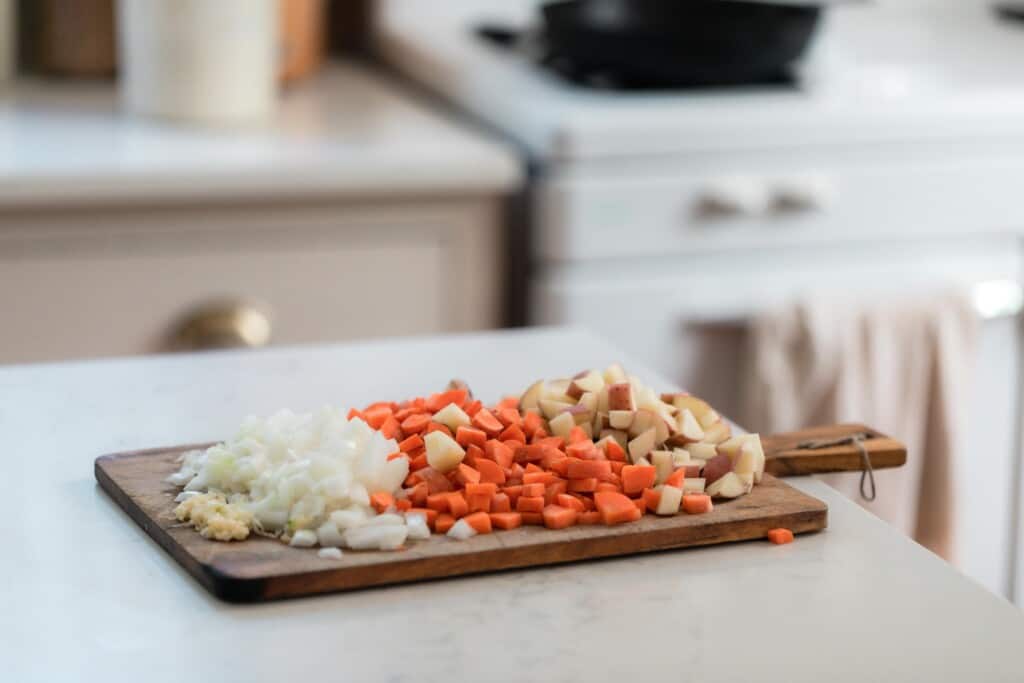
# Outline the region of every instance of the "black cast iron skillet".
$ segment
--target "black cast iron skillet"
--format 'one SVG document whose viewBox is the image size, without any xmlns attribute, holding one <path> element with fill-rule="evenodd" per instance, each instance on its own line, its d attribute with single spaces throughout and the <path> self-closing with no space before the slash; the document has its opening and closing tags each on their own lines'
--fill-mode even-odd
<svg viewBox="0 0 1024 683">
<path fill-rule="evenodd" d="M 560 62 L 569 75 L 605 75 L 608 79 L 635 86 L 696 86 L 767 82 L 785 79 L 791 66 L 800 57 L 811 40 L 821 14 L 821 6 L 727 0 L 563 0 L 542 6 L 543 34 L 549 61 Z"/>
</svg>

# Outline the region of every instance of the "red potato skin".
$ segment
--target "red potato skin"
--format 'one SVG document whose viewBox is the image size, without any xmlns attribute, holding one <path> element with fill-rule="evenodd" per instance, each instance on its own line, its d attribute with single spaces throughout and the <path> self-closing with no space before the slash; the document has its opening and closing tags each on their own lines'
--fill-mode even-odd
<svg viewBox="0 0 1024 683">
<path fill-rule="evenodd" d="M 705 480 L 705 485 L 709 486 L 729 472 L 733 471 L 733 465 L 731 460 L 728 455 L 720 454 L 707 461 L 703 469 L 703 473 Z"/>
<path fill-rule="evenodd" d="M 632 386 L 627 382 L 613 384 L 608 387 L 608 404 L 609 410 L 618 410 L 627 411 L 635 409 L 632 393 Z"/>
</svg>

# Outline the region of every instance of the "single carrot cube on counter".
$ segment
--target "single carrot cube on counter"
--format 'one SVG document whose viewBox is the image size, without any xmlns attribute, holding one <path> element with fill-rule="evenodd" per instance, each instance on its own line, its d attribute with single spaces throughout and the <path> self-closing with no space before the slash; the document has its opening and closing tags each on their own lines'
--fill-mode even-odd
<svg viewBox="0 0 1024 683">
<path fill-rule="evenodd" d="M 770 542 L 774 544 L 785 544 L 792 543 L 794 539 L 793 531 L 785 528 L 776 528 L 769 531 L 767 536 Z"/>
</svg>

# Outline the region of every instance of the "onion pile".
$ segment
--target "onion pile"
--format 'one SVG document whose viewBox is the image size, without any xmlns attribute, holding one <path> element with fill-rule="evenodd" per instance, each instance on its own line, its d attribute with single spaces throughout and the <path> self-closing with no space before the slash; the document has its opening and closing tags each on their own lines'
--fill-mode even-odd
<svg viewBox="0 0 1024 683">
<path fill-rule="evenodd" d="M 207 524 L 218 522 L 216 516 L 208 514 L 201 519 L 191 519 L 185 506 L 193 492 L 222 494 L 227 505 L 221 511 L 234 518 L 251 519 L 251 528 L 260 533 L 272 535 L 299 546 L 349 547 L 359 549 L 394 549 L 403 545 L 411 529 L 414 535 L 422 533 L 417 521 L 408 524 L 402 515 L 385 513 L 378 516 L 370 504 L 370 494 L 381 491 L 397 494 L 410 469 L 407 458 L 387 458 L 399 450 L 395 440 L 386 438 L 358 418 L 350 420 L 337 408 L 330 407 L 306 415 L 284 410 L 266 419 L 247 418 L 234 438 L 204 450 L 192 451 L 183 455 L 180 470 L 168 478 L 169 483 L 185 487 L 177 513 L 182 521 L 190 521 L 202 532 Z"/>
</svg>

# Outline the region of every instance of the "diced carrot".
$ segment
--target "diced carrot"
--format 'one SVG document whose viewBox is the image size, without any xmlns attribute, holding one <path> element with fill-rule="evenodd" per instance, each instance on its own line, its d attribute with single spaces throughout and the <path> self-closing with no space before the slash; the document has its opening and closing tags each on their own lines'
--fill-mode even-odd
<svg viewBox="0 0 1024 683">
<path fill-rule="evenodd" d="M 573 509 L 579 512 L 584 512 L 586 509 L 585 504 L 579 499 L 573 496 L 566 494 L 558 494 L 555 499 L 555 503 L 563 507 Z"/>
<path fill-rule="evenodd" d="M 405 454 L 399 451 L 396 451 L 386 456 L 386 460 L 389 462 L 402 457 L 406 457 Z"/>
<path fill-rule="evenodd" d="M 685 468 L 677 468 L 666 480 L 664 484 L 678 488 L 682 488 L 686 477 L 686 472 Z"/>
<path fill-rule="evenodd" d="M 518 412 L 519 404 L 519 397 L 510 395 L 501 399 L 498 404 L 498 409 L 512 409 Z"/>
<path fill-rule="evenodd" d="M 410 461 L 410 470 L 415 472 L 430 466 L 428 461 L 425 453 L 413 457 Z"/>
<path fill-rule="evenodd" d="M 433 527 L 434 524 L 439 514 L 438 511 L 432 509 L 421 507 L 414 507 L 405 512 L 408 514 L 422 514 L 426 519 L 428 526 Z"/>
<path fill-rule="evenodd" d="M 639 518 L 639 511 L 632 500 L 620 493 L 603 491 L 595 493 L 594 499 L 597 510 L 601 513 L 602 520 L 607 526 L 633 520 L 635 518 Z"/>
<path fill-rule="evenodd" d="M 409 453 L 418 449 L 424 446 L 423 438 L 418 434 L 414 434 L 401 441 L 398 445 L 399 450 L 406 453 Z"/>
<path fill-rule="evenodd" d="M 464 412 L 471 418 L 480 410 L 483 406 L 482 402 L 478 400 L 474 400 L 466 403 L 463 407 Z"/>
<path fill-rule="evenodd" d="M 351 408 L 347 415 L 347 420 L 360 419 L 366 422 L 366 419 L 362 412 L 357 409 Z"/>
<path fill-rule="evenodd" d="M 532 434 L 528 434 L 531 443 L 536 442 L 542 441 L 547 438 L 550 438 L 548 432 L 543 428 L 537 428 Z"/>
<path fill-rule="evenodd" d="M 486 408 L 483 408 L 472 417 L 472 422 L 473 426 L 486 432 L 488 436 L 493 438 L 503 431 L 504 427 L 500 421 Z"/>
<path fill-rule="evenodd" d="M 455 470 L 455 480 L 464 486 L 471 483 L 479 483 L 481 476 L 477 470 L 461 462 Z"/>
<path fill-rule="evenodd" d="M 451 483 L 445 475 L 429 467 L 417 471 L 418 473 L 428 485 L 429 491 L 432 494 L 451 491 L 453 487 Z"/>
<path fill-rule="evenodd" d="M 466 497 L 469 513 L 483 512 L 490 512 L 492 496 L 485 494 L 468 494 L 467 492 Z"/>
<path fill-rule="evenodd" d="M 709 495 L 705 494 L 685 494 L 682 499 L 682 509 L 689 514 L 699 514 L 709 512 L 713 509 L 713 504 Z"/>
<path fill-rule="evenodd" d="M 485 455 L 503 468 L 508 468 L 514 463 L 514 451 L 500 441 L 494 440 L 488 440 L 485 444 L 484 449 Z"/>
<path fill-rule="evenodd" d="M 577 426 L 572 427 L 569 433 L 568 440 L 570 444 L 592 441 L 585 431 L 578 424 Z"/>
<path fill-rule="evenodd" d="M 541 447 L 546 446 L 555 448 L 561 450 L 565 445 L 565 440 L 558 436 L 547 437 L 547 436 L 537 440 L 532 444 Z"/>
<path fill-rule="evenodd" d="M 393 416 L 390 407 L 383 405 L 377 405 L 363 412 L 363 418 L 370 427 L 378 431 L 388 418 Z"/>
<path fill-rule="evenodd" d="M 417 472 L 411 472 L 404 481 L 404 487 L 413 487 L 420 483 L 424 481 L 422 476 Z"/>
<path fill-rule="evenodd" d="M 626 465 L 625 461 L 621 461 L 609 460 L 612 471 L 614 474 L 621 475 L 621 471 Z"/>
<path fill-rule="evenodd" d="M 425 507 L 429 492 L 428 485 L 424 482 L 421 481 L 409 490 L 408 499 L 417 507 Z"/>
<path fill-rule="evenodd" d="M 611 466 L 609 461 L 603 460 L 577 460 L 570 463 L 568 467 L 568 478 L 573 479 L 582 479 L 595 478 L 600 479 L 611 474 Z"/>
<path fill-rule="evenodd" d="M 644 514 L 638 505 L 633 510 L 628 513 L 626 521 L 630 522 L 634 522 L 640 520 Z"/>
<path fill-rule="evenodd" d="M 548 465 L 548 469 L 552 472 L 564 478 L 567 478 L 568 474 L 569 465 L 572 458 L 564 457 L 555 461 Z"/>
<path fill-rule="evenodd" d="M 529 496 L 521 495 L 516 502 L 516 512 L 542 512 L 545 504 L 543 496 Z"/>
<path fill-rule="evenodd" d="M 554 503 L 556 496 L 567 492 L 568 481 L 563 480 L 558 480 L 546 485 L 544 497 L 546 505 Z"/>
<path fill-rule="evenodd" d="M 523 525 L 536 525 L 543 526 L 543 514 L 540 512 L 524 512 L 520 513 Z"/>
<path fill-rule="evenodd" d="M 400 423 L 415 413 L 415 411 L 411 408 L 406 407 L 399 410 L 395 411 L 394 416 Z"/>
<path fill-rule="evenodd" d="M 647 504 L 644 498 L 640 498 L 632 499 L 635 506 L 642 514 L 647 512 Z"/>
<path fill-rule="evenodd" d="M 499 421 L 507 428 L 507 427 L 521 424 L 522 419 L 517 408 L 515 407 L 500 407 L 495 414 Z"/>
<path fill-rule="evenodd" d="M 413 504 L 409 499 L 397 499 L 395 502 L 395 506 L 398 511 L 403 512 L 408 510 L 412 508 Z"/>
<path fill-rule="evenodd" d="M 406 434 L 418 434 L 422 432 L 427 428 L 431 421 L 431 416 L 426 414 L 416 414 L 408 417 L 400 424 L 402 431 Z"/>
<path fill-rule="evenodd" d="M 592 492 L 597 491 L 600 483 L 598 479 L 594 478 L 587 478 L 583 479 L 570 479 L 568 483 L 568 490 L 574 492 Z"/>
<path fill-rule="evenodd" d="M 457 443 L 465 448 L 471 445 L 476 445 L 482 449 L 485 445 L 487 440 L 487 436 L 483 431 L 463 425 L 458 427 L 456 431 L 455 439 Z"/>
<path fill-rule="evenodd" d="M 479 458 L 476 463 L 476 469 L 480 472 L 480 482 L 489 482 L 500 485 L 505 483 L 506 477 L 504 470 L 500 465 L 493 461 L 485 458 Z"/>
<path fill-rule="evenodd" d="M 495 495 L 497 492 L 497 485 L 494 483 L 467 483 L 465 489 L 465 493 L 468 495 L 485 495 L 489 497 Z"/>
<path fill-rule="evenodd" d="M 370 495 L 370 504 L 378 513 L 382 513 L 395 503 L 394 497 L 388 491 L 379 491 Z"/>
<path fill-rule="evenodd" d="M 622 487 L 613 483 L 609 482 L 598 482 L 597 486 L 595 491 L 601 491 L 622 492 Z"/>
<path fill-rule="evenodd" d="M 610 439 L 605 442 L 605 452 L 609 460 L 624 462 L 626 459 L 626 453 L 622 446 L 618 442 L 613 439 Z"/>
<path fill-rule="evenodd" d="M 661 496 L 660 492 L 651 488 L 645 488 L 642 493 L 642 498 L 648 511 L 655 512 L 660 502 Z"/>
<path fill-rule="evenodd" d="M 486 534 L 492 532 L 492 527 L 491 520 L 487 511 L 478 511 L 468 515 L 464 518 L 465 522 L 479 534 Z"/>
<path fill-rule="evenodd" d="M 496 493 L 491 499 L 490 510 L 493 512 L 511 512 L 512 510 L 511 500 L 508 494 L 504 493 Z"/>
<path fill-rule="evenodd" d="M 544 483 L 534 483 L 528 484 L 524 483 L 522 487 L 521 495 L 529 497 L 534 497 L 543 496 L 544 490 Z"/>
<path fill-rule="evenodd" d="M 628 495 L 637 494 L 641 493 L 643 489 L 653 487 L 656 479 L 656 468 L 652 465 L 628 465 L 622 468 L 621 476 L 623 491 Z"/>
<path fill-rule="evenodd" d="M 399 421 L 391 414 L 389 414 L 381 426 L 379 430 L 385 438 L 389 438 L 398 439 L 402 438 L 402 434 Z"/>
<path fill-rule="evenodd" d="M 794 538 L 793 532 L 786 528 L 776 528 L 768 531 L 767 537 L 772 544 L 787 544 L 793 542 Z"/>
<path fill-rule="evenodd" d="M 520 463 L 537 462 L 543 459 L 545 450 L 543 444 L 533 444 L 516 448 L 515 453 L 515 461 Z"/>
<path fill-rule="evenodd" d="M 556 505 L 547 505 L 543 510 L 544 525 L 550 529 L 560 529 L 575 525 L 577 520 L 578 513 L 576 510 L 563 507 Z"/>
<path fill-rule="evenodd" d="M 477 464 L 479 460 L 484 460 L 485 456 L 484 451 L 478 445 L 472 444 L 467 447 L 463 462 L 475 469 L 478 469 Z"/>
<path fill-rule="evenodd" d="M 462 492 L 451 492 L 447 494 L 449 510 L 452 515 L 457 519 L 466 515 L 469 511 L 468 501 Z"/>
<path fill-rule="evenodd" d="M 394 412 L 399 404 L 389 401 L 378 401 L 367 405 L 363 412 L 367 412 L 376 409 L 382 408 L 386 408 L 390 412 Z"/>
<path fill-rule="evenodd" d="M 558 479 L 557 475 L 551 472 L 543 471 L 531 471 L 525 473 L 523 477 L 524 484 L 528 484 L 539 483 L 545 485 L 552 483 Z"/>
<path fill-rule="evenodd" d="M 599 524 L 602 520 L 601 513 L 595 510 L 589 511 L 579 513 L 577 518 L 578 524 L 584 525 L 585 524 Z"/>
<path fill-rule="evenodd" d="M 434 494 L 428 495 L 426 502 L 426 508 L 440 512 L 448 512 L 449 510 L 448 493 L 438 493 Z"/>
<path fill-rule="evenodd" d="M 505 530 L 509 530 L 517 528 L 522 525 L 522 514 L 515 512 L 503 511 L 505 512 L 491 512 L 489 516 L 493 527 Z"/>
<path fill-rule="evenodd" d="M 587 460 L 605 460 L 605 455 L 588 440 L 584 441 L 577 441 L 566 446 L 565 451 L 568 456 L 574 457 Z"/>
<path fill-rule="evenodd" d="M 497 438 L 502 441 L 514 440 L 522 443 L 526 443 L 526 437 L 519 425 L 512 424 L 502 431 Z"/>
<path fill-rule="evenodd" d="M 440 431 L 450 437 L 453 436 L 450 429 L 445 425 L 438 423 L 434 422 L 430 422 L 427 426 L 425 432 L 428 434 L 436 431 Z"/>
<path fill-rule="evenodd" d="M 525 473 L 525 469 L 517 463 L 513 463 L 508 469 L 507 473 L 507 477 L 509 480 L 513 479 L 517 479 L 520 481 L 512 483 L 522 484 L 522 478 Z"/>
<path fill-rule="evenodd" d="M 456 519 L 451 515 L 446 513 L 442 513 L 437 516 L 434 525 L 434 531 L 439 534 L 446 534 L 455 523 Z"/>
<path fill-rule="evenodd" d="M 452 402 L 461 408 L 466 401 L 468 393 L 465 389 L 453 389 L 431 395 L 426 401 L 425 408 L 432 413 L 436 413 Z"/>
<path fill-rule="evenodd" d="M 511 504 L 514 506 L 517 500 L 522 493 L 523 487 L 522 485 L 507 485 L 501 489 L 502 492 L 509 496 Z"/>
<path fill-rule="evenodd" d="M 532 435 L 539 429 L 542 429 L 544 425 L 544 420 L 542 416 L 535 412 L 526 412 L 523 416 L 522 426 L 524 433 Z"/>
</svg>

